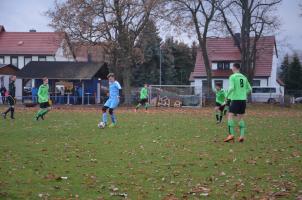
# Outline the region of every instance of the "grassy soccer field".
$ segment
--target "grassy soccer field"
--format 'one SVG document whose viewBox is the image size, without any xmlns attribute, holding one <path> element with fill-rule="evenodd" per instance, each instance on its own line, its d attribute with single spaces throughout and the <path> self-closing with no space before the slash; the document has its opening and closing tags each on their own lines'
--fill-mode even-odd
<svg viewBox="0 0 302 200">
<path fill-rule="evenodd" d="M 118 127 L 111 129 L 98 129 L 97 124 L 100 114 L 98 110 L 53 110 L 47 117 L 46 121 L 32 121 L 35 109 L 27 110 L 17 110 L 15 121 L 0 119 L 0 199 L 122 199 L 126 197 L 130 199 L 224 199 L 257 199 L 268 198 L 293 199 L 302 194 L 302 107 L 288 108 L 265 106 L 249 106 L 246 122 L 248 126 L 246 143 L 223 144 L 222 140 L 226 137 L 226 123 L 216 126 L 212 108 L 174 110 L 176 109 L 154 110 L 147 114 L 143 112 L 133 113 L 132 110 L 118 109 Z"/>
</svg>

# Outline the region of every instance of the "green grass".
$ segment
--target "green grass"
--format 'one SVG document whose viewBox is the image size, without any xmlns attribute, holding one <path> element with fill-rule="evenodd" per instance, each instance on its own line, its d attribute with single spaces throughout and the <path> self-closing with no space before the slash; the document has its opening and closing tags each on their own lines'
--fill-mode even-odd
<svg viewBox="0 0 302 200">
<path fill-rule="evenodd" d="M 33 121 L 34 110 L 17 109 L 16 120 L 0 120 L 0 199 L 123 199 L 118 194 L 127 193 L 129 199 L 184 199 L 260 199 L 266 197 L 278 197 L 282 199 L 295 199 L 302 191 L 302 107 L 284 108 L 268 106 L 250 106 L 247 111 L 246 120 L 248 127 L 245 143 L 226 144 L 221 141 L 227 136 L 226 123 L 219 125 L 215 124 L 212 108 L 175 110 L 176 109 L 154 110 L 149 113 L 139 112 L 134 114 L 131 110 L 119 109 L 118 114 L 118 128 L 98 130 L 97 125 L 101 110 L 55 110 L 49 113 L 46 120 L 37 122 Z M 60 176 L 69 178 L 66 180 L 56 180 Z M 199 197 L 207 193 L 208 197 Z"/>
</svg>

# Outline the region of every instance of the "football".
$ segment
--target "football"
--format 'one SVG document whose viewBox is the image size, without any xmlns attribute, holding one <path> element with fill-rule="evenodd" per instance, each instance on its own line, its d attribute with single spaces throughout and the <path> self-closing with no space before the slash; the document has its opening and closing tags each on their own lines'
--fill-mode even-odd
<svg viewBox="0 0 302 200">
<path fill-rule="evenodd" d="M 98 128 L 102 128 L 101 129 L 105 128 L 106 124 L 103 122 L 99 122 L 98 124 Z"/>
</svg>

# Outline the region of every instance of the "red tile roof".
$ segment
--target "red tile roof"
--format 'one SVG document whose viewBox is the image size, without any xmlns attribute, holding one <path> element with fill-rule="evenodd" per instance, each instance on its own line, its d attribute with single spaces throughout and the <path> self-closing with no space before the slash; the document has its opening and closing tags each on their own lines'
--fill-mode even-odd
<svg viewBox="0 0 302 200">
<path fill-rule="evenodd" d="M 62 41 L 65 36 L 65 33 L 59 32 L 0 32 L 0 54 L 9 55 L 24 55 L 28 54 L 43 55 L 54 55 L 60 46 Z"/>
<path fill-rule="evenodd" d="M 230 36 L 226 38 L 208 38 L 207 43 L 208 50 L 209 54 L 210 62 L 221 61 L 240 61 L 240 53 L 239 49 L 235 45 L 233 40 Z M 262 77 L 269 77 L 271 73 L 272 67 L 273 58 L 275 47 L 275 38 L 276 37 L 272 36 L 261 37 L 257 44 L 257 50 L 258 48 L 256 64 L 255 76 Z M 192 80 L 196 77 L 206 77 L 206 72 L 204 64 L 201 49 L 197 53 L 195 67 L 193 72 L 191 73 L 190 80 Z M 213 77 L 225 77 L 230 75 L 231 73 L 230 71 L 214 70 L 213 69 L 212 74 Z"/>
</svg>

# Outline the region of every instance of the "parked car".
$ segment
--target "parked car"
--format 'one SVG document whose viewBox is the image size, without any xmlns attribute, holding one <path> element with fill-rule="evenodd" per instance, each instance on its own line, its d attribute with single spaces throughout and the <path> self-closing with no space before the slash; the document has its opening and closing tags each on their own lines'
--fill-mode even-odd
<svg viewBox="0 0 302 200">
<path fill-rule="evenodd" d="M 280 102 L 284 95 L 284 93 L 281 87 L 280 88 L 272 87 L 253 87 L 252 89 L 252 93 L 251 98 L 252 96 L 252 102 L 270 103 L 273 103 Z"/>
<path fill-rule="evenodd" d="M 295 103 L 302 103 L 302 97 L 298 97 L 296 98 L 295 99 Z"/>
</svg>

